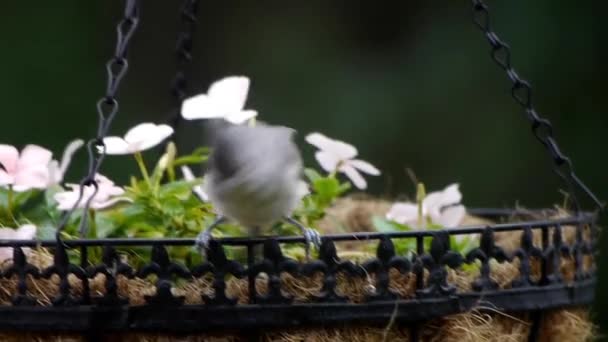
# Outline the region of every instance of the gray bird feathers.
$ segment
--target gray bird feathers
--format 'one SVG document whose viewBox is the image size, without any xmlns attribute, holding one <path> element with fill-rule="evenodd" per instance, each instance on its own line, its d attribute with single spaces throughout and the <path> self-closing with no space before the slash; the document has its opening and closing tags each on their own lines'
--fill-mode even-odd
<svg viewBox="0 0 608 342">
<path fill-rule="evenodd" d="M 208 136 L 212 150 L 208 163 L 205 179 L 205 191 L 219 214 L 233 220 L 250 229 L 264 228 L 290 215 L 302 197 L 298 188 L 301 184 L 302 164 L 301 154 L 293 141 L 295 130 L 281 126 L 275 126 L 259 123 L 255 126 L 233 125 L 221 120 L 212 120 L 207 127 Z"/>
</svg>

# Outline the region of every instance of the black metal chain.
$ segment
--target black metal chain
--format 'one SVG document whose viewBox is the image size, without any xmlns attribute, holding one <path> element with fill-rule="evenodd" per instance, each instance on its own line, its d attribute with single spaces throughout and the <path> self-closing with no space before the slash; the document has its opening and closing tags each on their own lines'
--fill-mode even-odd
<svg viewBox="0 0 608 342">
<path fill-rule="evenodd" d="M 119 109 L 119 105 L 115 96 L 121 81 L 128 69 L 127 48 L 139 22 L 139 7 L 138 0 L 126 0 L 124 16 L 116 26 L 117 38 L 114 56 L 106 63 L 107 77 L 107 84 L 104 96 L 97 102 L 98 122 L 97 136 L 87 142 L 87 147 L 89 159 L 88 166 L 88 174 L 80 181 L 79 196 L 72 208 L 65 212 L 56 232 L 56 239 L 61 242 L 61 233 L 73 213 L 83 199 L 85 186 L 94 186 L 94 191 L 86 201 L 84 207 L 79 230 L 82 238 L 87 226 L 88 217 L 87 213 L 90 206 L 99 189 L 95 176 L 98 172 L 105 155 L 106 149 L 103 139 L 107 134 L 111 124 Z"/>
<path fill-rule="evenodd" d="M 585 193 L 596 205 L 602 211 L 604 206 L 593 193 L 575 174 L 571 160 L 566 155 L 562 153 L 554 137 L 553 128 L 549 120 L 541 117 L 534 108 L 532 102 L 532 90 L 529 82 L 521 78 L 514 69 L 511 64 L 511 54 L 510 47 L 493 32 L 491 28 L 488 7 L 480 0 L 472 0 L 473 8 L 473 21 L 485 35 L 488 42 L 491 46 L 491 57 L 506 73 L 512 83 L 511 94 L 514 99 L 525 111 L 527 118 L 532 124 L 532 131 L 535 137 L 544 145 L 554 162 L 554 170 L 567 184 L 574 208 L 578 214 L 582 209 L 575 192 L 578 189 Z"/>
<path fill-rule="evenodd" d="M 193 40 L 194 35 L 198 22 L 196 15 L 198 10 L 199 0 L 184 0 L 180 10 L 180 24 L 181 28 L 178 34 L 175 50 L 176 54 L 176 73 L 171 83 L 171 94 L 173 99 L 173 103 L 169 118 L 169 125 L 176 131 L 181 121 L 181 105 L 187 94 L 187 87 L 186 68 L 192 60 Z"/>
</svg>

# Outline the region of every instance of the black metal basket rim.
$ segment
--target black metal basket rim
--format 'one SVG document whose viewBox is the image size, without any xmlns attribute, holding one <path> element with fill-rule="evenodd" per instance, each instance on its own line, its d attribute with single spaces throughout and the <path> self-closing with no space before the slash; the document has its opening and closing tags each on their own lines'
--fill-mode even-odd
<svg viewBox="0 0 608 342">
<path fill-rule="evenodd" d="M 247 330 L 251 329 L 311 326 L 324 326 L 345 323 L 386 324 L 396 312 L 395 322 L 411 323 L 476 310 L 481 312 L 498 310 L 508 312 L 546 310 L 592 304 L 596 280 L 592 278 L 569 285 L 564 284 L 537 288 L 527 288 L 452 295 L 433 298 L 389 300 L 360 303 L 302 303 L 229 306 L 190 305 L 170 306 L 163 305 L 113 306 L 82 305 L 65 307 L 43 306 L 0 306 L 0 330 L 56 331 L 79 332 L 86 331 L 113 332 L 128 331 L 151 331 L 201 333 L 229 329 Z"/>
<path fill-rule="evenodd" d="M 516 231 L 528 228 L 534 230 L 559 225 L 574 225 L 589 224 L 595 222 L 597 218 L 597 213 L 591 212 L 584 212 L 576 216 L 561 218 L 524 221 L 509 223 L 500 223 L 489 225 L 475 225 L 437 230 L 421 230 L 385 233 L 379 232 L 364 232 L 322 235 L 326 238 L 335 241 L 377 240 L 384 237 L 393 238 L 407 238 L 432 237 L 438 232 L 446 232 L 451 235 L 479 234 L 488 229 L 498 232 Z M 194 238 L 104 238 L 102 239 L 83 239 L 63 240 L 64 244 L 69 247 L 94 246 L 147 246 L 159 243 L 164 245 L 183 246 L 192 245 L 196 242 Z M 304 243 L 305 239 L 301 236 L 261 236 L 257 237 L 228 237 L 216 239 L 223 245 L 228 246 L 233 245 L 242 246 L 262 244 L 270 238 L 275 239 L 280 243 Z M 468 209 L 469 213 L 481 216 L 492 217 L 519 215 L 538 215 L 545 214 L 549 211 L 556 211 L 552 209 L 521 210 L 515 209 L 494 209 L 483 208 L 479 209 Z M 0 240 L 0 247 L 52 247 L 57 245 L 57 240 Z"/>
</svg>

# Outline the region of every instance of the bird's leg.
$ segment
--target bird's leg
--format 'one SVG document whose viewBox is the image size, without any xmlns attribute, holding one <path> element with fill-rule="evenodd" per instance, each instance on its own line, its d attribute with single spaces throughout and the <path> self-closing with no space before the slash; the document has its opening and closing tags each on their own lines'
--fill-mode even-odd
<svg viewBox="0 0 608 342">
<path fill-rule="evenodd" d="M 218 225 L 224 222 L 227 219 L 223 216 L 219 215 L 214 222 L 203 230 L 196 238 L 195 243 L 197 247 L 201 250 L 201 252 L 205 249 L 207 249 L 209 242 L 212 236 L 211 235 L 211 231 Z"/>
<path fill-rule="evenodd" d="M 313 244 L 318 248 L 320 247 L 321 243 L 321 236 L 318 231 L 314 230 L 315 229 L 305 227 L 305 226 L 296 220 L 291 217 L 285 217 L 285 219 L 288 223 L 292 224 L 301 229 L 303 235 L 306 241 L 305 245 L 306 261 L 310 260 L 310 245 Z"/>
</svg>

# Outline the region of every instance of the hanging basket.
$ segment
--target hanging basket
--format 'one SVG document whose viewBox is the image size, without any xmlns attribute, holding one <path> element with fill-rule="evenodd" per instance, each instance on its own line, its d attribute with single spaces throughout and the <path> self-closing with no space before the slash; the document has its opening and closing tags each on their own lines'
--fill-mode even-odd
<svg viewBox="0 0 608 342">
<path fill-rule="evenodd" d="M 292 236 L 239 238 L 231 237 L 211 240 L 203 261 L 187 265 L 170 257 L 174 248 L 194 245 L 196 240 L 184 238 L 164 239 L 123 238 L 62 240 L 59 233 L 56 240 L 32 241 L 0 240 L 0 248 L 12 247 L 12 259 L 0 268 L 0 337 L 2 341 L 42 338 L 46 341 L 82 340 L 99 341 L 167 341 L 173 336 L 175 341 L 239 341 L 243 340 L 294 341 L 585 341 L 595 333 L 587 311 L 594 298 L 596 279 L 595 251 L 598 238 L 597 213 L 582 211 L 575 196 L 573 212 L 554 209 L 532 210 L 468 209 L 469 225 L 457 228 L 386 233 L 358 232 L 323 235 L 317 258 L 297 261 L 284 254 L 285 245 L 304 244 L 305 238 Z M 552 155 L 558 174 L 567 182 L 573 195 L 579 189 L 596 199 L 574 174 L 570 160 L 560 152 L 548 121 L 538 116 L 531 104 L 530 87 L 511 67 L 509 48 L 490 29 L 487 8 L 480 0 L 473 0 L 474 18 L 492 47 L 492 56 L 513 83 L 513 97 L 522 105 L 537 137 Z M 100 146 L 119 107 L 115 95 L 127 68 L 126 49 L 139 21 L 137 0 L 127 0 L 124 18 L 118 25 L 118 39 L 114 58 L 108 63 L 108 84 L 105 95 L 98 103 L 100 125 L 97 137 L 88 143 L 91 159 L 89 174 L 80 184 L 97 186 L 94 178 L 105 155 L 92 150 Z M 179 62 L 189 62 L 197 1 L 186 0 L 182 16 L 187 25 L 178 42 Z M 340 222 L 350 227 L 353 214 L 368 223 L 378 201 L 356 199 L 337 215 Z M 478 244 L 464 255 L 454 250 L 450 241 L 459 236 L 476 236 Z M 122 249 L 136 247 L 149 253 L 149 258 L 138 264 L 120 257 Z M 173 92 L 177 105 L 185 98 L 185 75 L 180 70 L 175 79 Z M 347 253 L 356 245 L 374 245 L 374 253 Z M 406 241 L 412 248 L 411 253 L 401 254 L 395 246 Z M 91 262 L 90 255 L 101 252 L 101 262 Z M 176 126 L 180 120 L 177 108 L 171 123 Z M 243 258 L 235 258 L 228 251 L 239 251 Z M 67 212 L 59 232 L 73 210 Z"/>
</svg>

